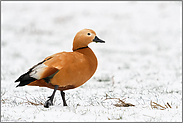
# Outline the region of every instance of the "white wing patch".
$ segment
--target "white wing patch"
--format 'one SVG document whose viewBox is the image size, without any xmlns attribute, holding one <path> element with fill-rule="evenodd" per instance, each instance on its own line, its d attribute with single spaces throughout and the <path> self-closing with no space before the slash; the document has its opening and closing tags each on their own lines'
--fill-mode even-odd
<svg viewBox="0 0 183 123">
<path fill-rule="evenodd" d="M 36 79 L 42 79 L 40 78 L 41 76 L 44 72 L 46 67 L 49 67 L 47 66 L 43 63 L 41 64 L 40 64 L 33 68 L 29 75 L 31 76 L 29 77 L 32 77 Z"/>
</svg>

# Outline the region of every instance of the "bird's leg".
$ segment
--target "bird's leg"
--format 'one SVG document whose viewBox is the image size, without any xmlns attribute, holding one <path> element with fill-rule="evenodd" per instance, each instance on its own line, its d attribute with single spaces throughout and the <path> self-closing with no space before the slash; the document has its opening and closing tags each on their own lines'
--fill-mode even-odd
<svg viewBox="0 0 183 123">
<path fill-rule="evenodd" d="M 63 91 L 59 91 L 61 92 L 61 96 L 63 101 L 63 106 L 67 106 L 65 99 L 65 93 Z"/>
<path fill-rule="evenodd" d="M 49 106 L 53 105 L 53 101 L 55 94 L 56 90 L 58 89 L 58 85 L 55 85 L 54 90 L 51 96 L 47 97 L 50 98 L 45 102 L 44 106 L 45 108 L 49 108 Z"/>
</svg>

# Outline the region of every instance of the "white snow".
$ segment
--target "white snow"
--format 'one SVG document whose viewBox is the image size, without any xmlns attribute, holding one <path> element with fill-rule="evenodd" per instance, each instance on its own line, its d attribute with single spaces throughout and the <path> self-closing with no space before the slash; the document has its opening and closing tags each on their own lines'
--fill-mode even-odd
<svg viewBox="0 0 183 123">
<path fill-rule="evenodd" d="M 159 2 L 155 1 L 141 2 L 133 1 L 129 2 L 111 1 L 79 1 L 73 1 L 37 2 L 33 1 L 25 2 L 16 1 L 16 2 L 9 1 L 1 3 L 1 92 L 1 121 L 25 121 L 34 122 L 38 121 L 42 122 L 63 121 L 134 121 L 148 121 L 161 122 L 182 121 L 182 26 L 182 5 L 180 1 L 173 2 L 169 1 Z M 80 87 L 72 90 L 65 91 L 68 107 L 63 107 L 60 92 L 56 92 L 54 105 L 47 109 L 41 105 L 37 106 L 28 104 L 18 97 L 31 99 L 32 97 L 44 99 L 52 94 L 53 90 L 46 88 L 27 86 L 16 88 L 17 83 L 13 83 L 18 77 L 34 65 L 41 61 L 46 57 L 58 52 L 67 51 L 72 51 L 72 41 L 76 33 L 83 28 L 90 28 L 96 31 L 98 37 L 106 41 L 106 44 L 94 43 L 89 45 L 93 50 L 97 56 L 99 65 L 95 74 L 89 81 Z M 106 100 L 106 95 L 112 98 L 126 99 L 125 103 L 132 103 L 136 107 L 116 107 L 113 105 L 119 101 L 110 99 Z M 151 100 L 163 106 L 168 102 L 172 107 L 164 110 L 152 109 L 150 105 Z"/>
</svg>

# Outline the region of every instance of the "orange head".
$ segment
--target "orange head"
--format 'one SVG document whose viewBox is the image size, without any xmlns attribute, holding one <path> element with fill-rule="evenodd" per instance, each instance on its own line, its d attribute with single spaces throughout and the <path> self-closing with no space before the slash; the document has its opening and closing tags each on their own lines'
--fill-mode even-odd
<svg viewBox="0 0 183 123">
<path fill-rule="evenodd" d="M 93 30 L 89 29 L 84 29 L 80 31 L 79 31 L 74 38 L 73 45 L 73 51 L 79 49 L 80 48 L 87 47 L 89 43 L 93 42 L 97 42 L 104 43 L 106 42 L 102 40 L 97 37 L 95 32 Z"/>
</svg>

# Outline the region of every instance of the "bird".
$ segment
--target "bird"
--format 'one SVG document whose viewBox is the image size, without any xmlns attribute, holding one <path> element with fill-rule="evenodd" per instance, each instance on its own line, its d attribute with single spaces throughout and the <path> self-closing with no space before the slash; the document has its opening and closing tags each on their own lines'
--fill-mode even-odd
<svg viewBox="0 0 183 123">
<path fill-rule="evenodd" d="M 56 91 L 59 90 L 62 98 L 63 104 L 63 106 L 67 106 L 67 104 L 65 98 L 65 90 L 73 89 L 78 87 L 82 85 L 86 82 L 92 77 L 96 70 L 98 65 L 97 57 L 96 56 L 92 50 L 88 45 L 93 42 L 100 43 L 105 43 L 105 41 L 97 37 L 96 32 L 91 29 L 83 29 L 76 33 L 76 34 L 73 40 L 73 43 L 72 52 L 65 52 L 65 51 L 57 53 L 47 57 L 43 60 L 31 68 L 25 73 L 20 76 L 15 82 L 19 82 L 19 84 L 15 87 L 21 87 L 26 85 L 31 86 L 48 87 L 46 88 L 54 89 L 52 94 L 48 98 L 48 99 L 44 104 L 44 108 L 48 108 L 53 105 L 53 101 L 55 94 Z"/>
</svg>

